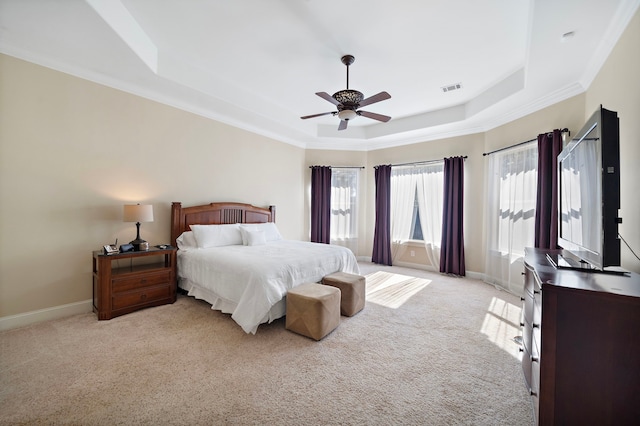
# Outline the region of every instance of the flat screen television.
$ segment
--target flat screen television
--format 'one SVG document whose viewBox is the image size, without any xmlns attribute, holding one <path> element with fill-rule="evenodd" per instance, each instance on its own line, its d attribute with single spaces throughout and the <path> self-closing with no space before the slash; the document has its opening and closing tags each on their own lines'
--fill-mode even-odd
<svg viewBox="0 0 640 426">
<path fill-rule="evenodd" d="M 620 266 L 621 258 L 621 246 L 618 234 L 620 199 L 619 119 L 616 112 L 607 110 L 600 106 L 582 128 L 567 144 L 557 158 L 558 168 L 558 219 L 559 223 L 558 236 L 558 245 L 580 259 L 580 265 L 570 262 L 571 266 L 600 270 L 612 266 Z"/>
</svg>

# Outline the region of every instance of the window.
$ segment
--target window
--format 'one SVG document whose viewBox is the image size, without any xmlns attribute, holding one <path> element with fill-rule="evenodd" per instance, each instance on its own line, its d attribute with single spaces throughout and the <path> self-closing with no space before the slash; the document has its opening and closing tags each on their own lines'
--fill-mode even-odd
<svg viewBox="0 0 640 426">
<path fill-rule="evenodd" d="M 357 216 L 359 173 L 360 169 L 346 168 L 337 168 L 332 168 L 331 185 L 331 217 L 330 232 L 331 244 L 341 245 L 349 248 L 355 253 L 357 253 L 358 238 Z"/>
<path fill-rule="evenodd" d="M 404 167 L 393 167 L 391 174 L 391 237 L 394 244 L 392 250 L 394 255 L 398 254 L 397 246 L 409 240 L 423 241 L 430 261 L 432 265 L 439 265 L 439 254 L 442 231 L 442 217 L 444 182 L 444 162 L 439 161 L 433 163 Z"/>
<path fill-rule="evenodd" d="M 411 230 L 410 235 L 410 239 L 413 240 L 423 241 L 423 234 L 420 219 L 419 210 L 417 188 L 415 194 L 413 211 L 412 218 Z"/>
<path fill-rule="evenodd" d="M 486 210 L 485 214 L 486 222 L 486 280 L 516 293 L 522 293 L 522 281 L 521 274 L 523 267 L 524 248 L 534 244 L 537 176 L 537 143 L 532 143 L 490 155 L 486 186 L 487 190 Z"/>
</svg>

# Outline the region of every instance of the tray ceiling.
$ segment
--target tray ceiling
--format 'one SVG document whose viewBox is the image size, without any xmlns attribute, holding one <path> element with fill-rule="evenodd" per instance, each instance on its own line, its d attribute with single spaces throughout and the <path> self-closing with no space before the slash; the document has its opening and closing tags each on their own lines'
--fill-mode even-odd
<svg viewBox="0 0 640 426">
<path fill-rule="evenodd" d="M 441 0 L 396 2 L 376 0 L 271 0 L 217 1 L 91 0 L 0 0 L 0 52 L 180 108 L 288 143 L 308 148 L 368 150 L 485 131 L 585 91 L 640 4 L 640 0 L 527 0 Z M 366 97 L 384 90 L 393 98 L 368 106 L 366 110 L 393 117 L 387 124 L 357 116 L 345 131 L 338 131 L 339 118 L 330 115 L 301 121 L 300 116 L 335 110 L 333 106 L 313 93 L 333 93 L 346 87 L 346 69 L 339 59 L 347 53 L 356 57 L 350 68 L 350 88 L 363 92 Z"/>
</svg>

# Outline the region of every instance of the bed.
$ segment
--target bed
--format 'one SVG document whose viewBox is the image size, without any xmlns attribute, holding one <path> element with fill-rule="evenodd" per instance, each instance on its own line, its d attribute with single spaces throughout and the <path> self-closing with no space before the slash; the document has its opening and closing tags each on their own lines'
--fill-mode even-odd
<svg viewBox="0 0 640 426">
<path fill-rule="evenodd" d="M 207 301 L 216 310 L 230 314 L 232 319 L 247 333 L 255 334 L 260 324 L 270 322 L 285 315 L 285 297 L 288 290 L 306 282 L 318 282 L 325 276 L 335 272 L 360 273 L 355 256 L 349 249 L 340 246 L 283 239 L 275 224 L 275 206 L 264 208 L 242 203 L 216 203 L 182 208 L 181 202 L 173 202 L 171 213 L 171 242 L 178 248 L 177 265 L 178 286 L 190 296 Z"/>
</svg>

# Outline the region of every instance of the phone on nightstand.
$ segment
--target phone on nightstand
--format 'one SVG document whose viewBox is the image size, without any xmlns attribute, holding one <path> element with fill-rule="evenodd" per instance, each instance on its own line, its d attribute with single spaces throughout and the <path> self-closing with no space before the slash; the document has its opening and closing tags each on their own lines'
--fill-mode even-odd
<svg viewBox="0 0 640 426">
<path fill-rule="evenodd" d="M 117 253 L 119 253 L 119 250 L 116 245 L 105 245 L 104 247 L 103 245 L 104 253 L 104 254 L 109 255 Z"/>
<path fill-rule="evenodd" d="M 119 250 L 117 246 L 117 238 L 115 242 L 116 243 L 109 245 L 105 245 L 103 246 L 104 254 L 109 255 L 111 255 L 119 252 Z"/>
</svg>

